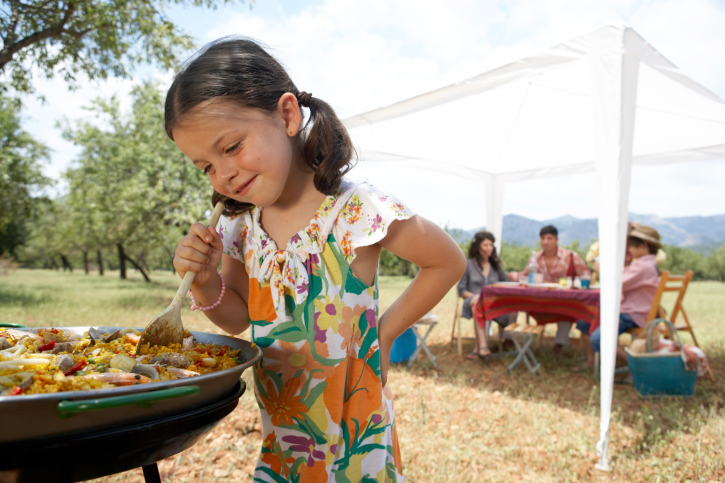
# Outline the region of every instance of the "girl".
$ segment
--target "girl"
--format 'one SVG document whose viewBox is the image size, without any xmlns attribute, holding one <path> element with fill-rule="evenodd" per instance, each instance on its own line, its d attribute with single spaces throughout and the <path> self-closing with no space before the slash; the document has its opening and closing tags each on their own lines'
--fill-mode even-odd
<svg viewBox="0 0 725 483">
<path fill-rule="evenodd" d="M 458 284 L 458 293 L 464 300 L 461 312 L 461 316 L 469 319 L 473 318 L 473 322 L 476 336 L 476 343 L 474 351 L 467 356 L 468 359 L 474 359 L 485 358 L 491 354 L 487 341 L 485 330 L 474 317 L 473 309 L 478 301 L 483 286 L 503 281 L 509 281 L 508 277 L 501 267 L 494 243 L 495 239 L 493 233 L 483 231 L 475 234 L 469 247 L 467 264 L 465 272 Z M 495 319 L 502 329 L 510 323 L 511 314 L 506 315 Z"/>
<path fill-rule="evenodd" d="M 233 335 L 252 327 L 252 340 L 263 349 L 264 358 L 255 368 L 255 393 L 262 415 L 264 440 L 254 476 L 255 481 L 401 481 L 401 460 L 394 421 L 391 392 L 386 383 L 391 344 L 397 336 L 433 308 L 462 275 L 466 263 L 456 243 L 439 227 L 414 213 L 396 198 L 369 185 L 342 179 L 351 167 L 353 148 L 346 130 L 329 105 L 307 93 L 300 92 L 277 61 L 251 40 L 226 38 L 210 44 L 180 70 L 168 91 L 165 110 L 166 132 L 198 168 L 206 172 L 214 189 L 212 200 L 225 202 L 225 213 L 217 228 L 194 224 L 188 235 L 179 241 L 174 266 L 182 277 L 187 270 L 197 272 L 192 287 L 192 306 L 204 310 L 210 321 Z M 382 247 L 422 267 L 417 276 L 383 315 L 378 317 L 377 265 Z M 307 131 L 300 105 L 309 108 L 311 127 Z"/>
</svg>

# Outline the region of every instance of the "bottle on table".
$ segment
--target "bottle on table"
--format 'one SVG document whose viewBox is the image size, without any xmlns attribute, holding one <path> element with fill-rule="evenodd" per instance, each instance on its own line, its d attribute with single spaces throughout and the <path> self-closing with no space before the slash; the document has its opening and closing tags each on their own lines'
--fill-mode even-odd
<svg viewBox="0 0 725 483">
<path fill-rule="evenodd" d="M 536 261 L 536 252 L 534 251 L 530 257 L 529 262 L 527 266 L 528 272 L 528 283 L 531 284 L 535 283 L 535 274 L 538 273 L 538 265 Z"/>
</svg>

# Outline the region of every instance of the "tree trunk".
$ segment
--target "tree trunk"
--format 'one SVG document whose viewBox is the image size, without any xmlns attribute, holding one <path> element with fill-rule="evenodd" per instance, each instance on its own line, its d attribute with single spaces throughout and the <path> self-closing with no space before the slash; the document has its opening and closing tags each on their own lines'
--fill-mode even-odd
<svg viewBox="0 0 725 483">
<path fill-rule="evenodd" d="M 73 269 L 66 256 L 61 254 L 61 260 L 63 265 L 63 269 L 65 272 L 66 268 L 72 273 Z"/>
<path fill-rule="evenodd" d="M 53 256 L 52 258 L 51 256 L 50 261 L 51 267 L 58 271 L 60 268 L 57 263 Z"/>
<path fill-rule="evenodd" d="M 88 251 L 84 251 L 83 254 L 84 262 L 84 266 L 86 275 L 90 274 L 89 273 L 89 266 Z"/>
<path fill-rule="evenodd" d="M 151 281 L 148 275 L 141 265 L 128 256 L 126 254 L 126 259 L 132 264 L 134 265 L 137 270 L 141 272 L 146 282 L 150 282 Z"/>
<path fill-rule="evenodd" d="M 99 269 L 99 275 L 102 276 L 103 276 L 104 272 L 103 266 L 103 262 L 101 252 L 100 250 L 97 250 L 97 261 Z"/>
<path fill-rule="evenodd" d="M 141 266 L 145 269 L 148 274 L 149 272 L 150 274 L 151 270 L 148 264 L 145 259 L 145 256 L 140 256 L 138 261 Z"/>
<path fill-rule="evenodd" d="M 127 279 L 126 272 L 126 266 L 125 262 L 126 258 L 122 244 L 118 243 L 117 246 L 119 262 L 120 278 L 123 279 Z"/>
</svg>

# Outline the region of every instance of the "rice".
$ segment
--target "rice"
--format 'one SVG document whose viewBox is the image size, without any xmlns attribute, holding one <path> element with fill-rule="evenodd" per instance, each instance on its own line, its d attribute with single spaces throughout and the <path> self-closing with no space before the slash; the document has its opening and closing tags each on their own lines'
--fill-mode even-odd
<svg viewBox="0 0 725 483">
<path fill-rule="evenodd" d="M 0 336 L 11 341 L 12 347 L 0 352 L 0 394 L 19 390 L 11 381 L 20 377 L 6 378 L 2 377 L 25 373 L 26 383 L 19 394 L 38 394 L 111 388 L 121 385 L 137 384 L 136 375 L 109 366 L 114 356 L 123 355 L 136 360 L 138 364 L 147 364 L 150 359 L 156 356 L 169 353 L 182 354 L 189 365 L 184 371 L 168 371 L 164 365 L 154 364 L 158 377 L 149 382 L 157 382 L 178 379 L 172 372 L 183 373 L 188 376 L 193 373 L 206 374 L 234 367 L 240 363 L 238 359 L 240 349 L 232 350 L 227 346 L 192 343 L 189 332 L 185 331 L 186 343 L 167 346 L 144 346 L 138 355 L 135 342 L 140 334 L 134 329 L 125 329 L 117 339 L 105 343 L 99 339 L 94 341 L 87 331 L 80 340 L 75 333 L 61 329 L 39 329 L 31 332 L 39 337 L 23 336 L 21 332 L 0 329 Z M 46 365 L 12 365 L 12 361 L 23 362 L 40 357 L 51 362 Z M 60 356 L 71 356 L 73 364 L 72 369 L 61 370 L 58 366 Z M 55 346 L 63 342 L 72 342 L 72 348 L 51 353 Z M 114 383 L 102 382 L 93 378 L 94 374 L 109 374 L 100 377 L 114 379 Z M 63 357 L 65 364 L 69 364 L 68 357 Z M 47 349 L 38 354 L 38 348 Z M 32 383 L 26 374 L 32 374 Z"/>
</svg>

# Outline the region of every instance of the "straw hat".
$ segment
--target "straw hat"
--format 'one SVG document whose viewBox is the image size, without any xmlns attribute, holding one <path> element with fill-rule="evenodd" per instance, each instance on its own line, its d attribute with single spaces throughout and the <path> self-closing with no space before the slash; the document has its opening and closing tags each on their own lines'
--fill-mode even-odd
<svg viewBox="0 0 725 483">
<path fill-rule="evenodd" d="M 658 249 L 661 248 L 660 237 L 659 233 L 653 228 L 648 226 L 638 226 L 628 234 L 629 237 L 633 237 L 638 238 L 646 242 L 651 245 L 656 246 Z"/>
</svg>

